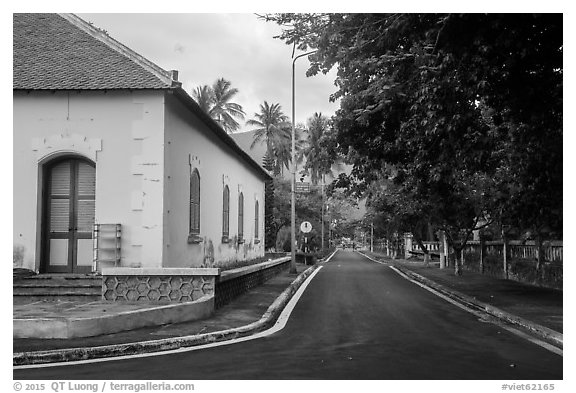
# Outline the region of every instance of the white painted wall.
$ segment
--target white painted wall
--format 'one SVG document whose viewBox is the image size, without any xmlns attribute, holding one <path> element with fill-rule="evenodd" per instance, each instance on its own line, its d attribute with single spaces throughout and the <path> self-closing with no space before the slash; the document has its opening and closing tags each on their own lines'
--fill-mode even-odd
<svg viewBox="0 0 576 393">
<path fill-rule="evenodd" d="M 166 102 L 165 181 L 166 185 L 164 211 L 166 217 L 165 234 L 164 266 L 177 267 L 223 267 L 238 261 L 253 259 L 264 255 L 264 180 L 239 155 L 221 141 L 188 109 L 175 97 L 167 94 Z M 189 179 L 191 167 L 199 170 L 201 182 L 201 212 L 200 235 L 203 241 L 197 244 L 188 244 L 189 210 Z M 225 182 L 230 188 L 230 243 L 222 243 L 222 223 L 223 189 Z M 244 193 L 244 244 L 239 244 L 235 241 L 238 231 L 238 200 L 239 190 Z M 259 244 L 254 243 L 255 221 L 255 199 L 259 199 Z"/>
<path fill-rule="evenodd" d="M 96 223 L 121 223 L 123 227 L 122 242 L 122 266 L 160 267 L 162 263 L 163 209 L 163 135 L 164 119 L 163 92 L 84 92 L 14 92 L 13 101 L 14 198 L 13 219 L 14 264 L 36 270 L 40 268 L 40 232 L 42 176 L 42 166 L 55 157 L 72 153 L 86 157 L 96 163 Z"/>
<path fill-rule="evenodd" d="M 14 92 L 13 108 L 14 146 L 13 222 L 14 264 L 38 271 L 40 267 L 42 200 L 42 167 L 53 159 L 66 154 L 80 155 L 93 161 L 96 167 L 96 223 L 122 223 L 122 267 L 181 267 L 222 266 L 264 255 L 264 183 L 259 174 L 201 123 L 195 115 L 174 97 L 161 91 L 107 92 Z M 190 163 L 199 170 L 201 178 L 201 233 L 203 243 L 188 244 Z M 222 243 L 222 191 L 225 183 L 230 187 L 230 243 Z M 239 191 L 244 192 L 244 244 L 236 243 Z M 254 242 L 254 207 L 259 200 L 259 245 Z"/>
</svg>

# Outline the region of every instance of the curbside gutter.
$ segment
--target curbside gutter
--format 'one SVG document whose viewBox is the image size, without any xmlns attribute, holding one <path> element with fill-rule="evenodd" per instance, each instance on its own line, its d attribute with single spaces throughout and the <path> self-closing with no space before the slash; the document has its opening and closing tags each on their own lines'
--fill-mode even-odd
<svg viewBox="0 0 576 393">
<path fill-rule="evenodd" d="M 13 366 L 68 362 L 75 361 L 158 352 L 166 351 L 236 339 L 261 332 L 273 326 L 285 307 L 296 292 L 308 277 L 319 268 L 321 264 L 316 264 L 302 272 L 275 300 L 259 320 L 250 324 L 236 328 L 215 332 L 179 337 L 121 344 L 117 344 L 93 347 L 85 347 L 43 351 L 14 353 L 13 358 Z"/>
<path fill-rule="evenodd" d="M 551 342 L 556 346 L 563 347 L 563 334 L 528 320 L 504 311 L 484 302 L 481 302 L 469 296 L 454 290 L 449 289 L 402 266 L 394 263 L 394 268 L 398 270 L 410 278 L 454 300 L 464 306 L 471 309 L 485 313 L 509 323 L 523 328 L 538 336 Z"/>
</svg>

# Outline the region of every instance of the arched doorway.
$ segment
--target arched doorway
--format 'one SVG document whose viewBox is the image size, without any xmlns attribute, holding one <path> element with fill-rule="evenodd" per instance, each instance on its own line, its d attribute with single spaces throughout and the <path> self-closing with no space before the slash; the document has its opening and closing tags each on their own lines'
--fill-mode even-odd
<svg viewBox="0 0 576 393">
<path fill-rule="evenodd" d="M 45 165 L 43 201 L 44 205 L 43 236 L 42 271 L 49 273 L 90 273 L 92 263 L 92 231 L 95 213 L 95 167 L 93 163 L 82 158 L 69 156 L 57 159 Z"/>
</svg>

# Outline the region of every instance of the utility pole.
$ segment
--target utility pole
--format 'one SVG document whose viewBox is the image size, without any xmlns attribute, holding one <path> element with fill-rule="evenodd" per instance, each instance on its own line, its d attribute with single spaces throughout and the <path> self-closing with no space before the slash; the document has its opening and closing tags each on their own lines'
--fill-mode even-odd
<svg viewBox="0 0 576 393">
<path fill-rule="evenodd" d="M 321 247 L 323 253 L 324 251 L 325 246 L 324 243 L 324 174 L 322 174 L 321 177 L 321 199 L 322 203 L 321 216 Z"/>
<path fill-rule="evenodd" d="M 317 51 L 311 51 L 294 57 L 292 63 L 292 119 L 291 142 L 291 257 L 290 274 L 297 274 L 296 261 L 296 245 L 295 200 L 296 167 L 295 150 L 295 64 L 296 60 L 304 56 L 311 55 Z"/>
</svg>

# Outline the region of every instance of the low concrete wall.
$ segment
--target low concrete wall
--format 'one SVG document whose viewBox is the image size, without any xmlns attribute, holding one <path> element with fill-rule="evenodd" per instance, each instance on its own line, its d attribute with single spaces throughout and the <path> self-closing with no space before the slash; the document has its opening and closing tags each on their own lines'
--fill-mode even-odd
<svg viewBox="0 0 576 393">
<path fill-rule="evenodd" d="M 109 268 L 102 271 L 103 280 L 102 299 L 107 301 L 154 302 L 181 302 L 194 301 L 204 296 L 214 296 L 214 306 L 218 308 L 251 289 L 262 284 L 282 271 L 289 268 L 291 260 L 290 256 L 248 266 L 221 272 L 215 268 L 159 268 L 155 269 L 131 268 Z"/>
<path fill-rule="evenodd" d="M 216 282 L 215 307 L 217 309 L 249 290 L 262 284 L 271 278 L 290 267 L 291 257 L 284 257 L 278 259 L 245 267 L 222 272 Z"/>
</svg>

